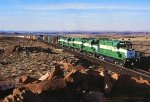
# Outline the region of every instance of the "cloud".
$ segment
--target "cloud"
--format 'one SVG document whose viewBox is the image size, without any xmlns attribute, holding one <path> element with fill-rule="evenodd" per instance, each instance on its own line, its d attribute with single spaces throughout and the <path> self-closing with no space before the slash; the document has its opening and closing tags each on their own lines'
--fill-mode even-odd
<svg viewBox="0 0 150 102">
<path fill-rule="evenodd" d="M 22 9 L 31 10 L 45 10 L 43 11 L 48 10 L 58 10 L 73 9 L 107 9 L 105 8 L 110 9 L 117 8 L 115 7 L 110 7 L 108 8 L 103 6 L 91 4 L 48 4 L 46 5 L 22 5 L 21 9 L 22 7 Z"/>
<path fill-rule="evenodd" d="M 108 4 L 110 5 L 106 4 L 108 5 L 104 4 L 83 4 L 79 3 L 81 4 L 75 3 L 70 4 L 72 3 L 67 3 L 65 4 L 53 4 L 37 5 L 24 5 L 18 6 L 18 9 L 31 10 L 40 10 L 44 11 L 53 10 L 66 10 L 70 9 L 81 10 L 89 10 L 93 9 L 98 10 L 150 10 L 150 6 L 145 6 L 147 7 L 143 6 L 145 7 L 140 6 L 124 5 L 114 5 Z"/>
</svg>

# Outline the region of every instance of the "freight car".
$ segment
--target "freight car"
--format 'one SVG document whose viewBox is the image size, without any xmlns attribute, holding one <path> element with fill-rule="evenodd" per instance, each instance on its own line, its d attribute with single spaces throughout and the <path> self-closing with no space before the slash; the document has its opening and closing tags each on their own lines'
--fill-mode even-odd
<svg viewBox="0 0 150 102">
<path fill-rule="evenodd" d="M 119 65 L 124 66 L 129 68 L 133 68 L 138 62 L 139 60 L 139 55 L 132 47 L 132 46 L 131 42 L 127 41 L 123 41 L 107 39 L 103 39 L 87 38 L 74 38 L 59 36 L 48 36 L 38 35 L 37 38 L 38 41 L 42 41 L 50 43 L 54 45 L 57 45 L 69 48 L 74 50 L 75 51 L 79 51 L 79 52 L 88 54 L 96 57 L 102 60 L 103 60 Z"/>
<path fill-rule="evenodd" d="M 37 40 L 39 41 L 43 41 L 43 37 L 45 36 L 42 35 L 37 35 Z"/>
</svg>

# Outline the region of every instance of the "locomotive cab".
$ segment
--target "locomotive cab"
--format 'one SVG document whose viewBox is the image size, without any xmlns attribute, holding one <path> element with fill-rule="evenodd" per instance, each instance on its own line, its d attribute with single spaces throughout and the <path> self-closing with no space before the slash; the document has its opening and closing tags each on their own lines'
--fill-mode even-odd
<svg viewBox="0 0 150 102">
<path fill-rule="evenodd" d="M 123 41 L 125 42 L 120 42 L 117 47 L 118 48 L 126 50 L 125 54 L 127 59 L 135 58 L 135 51 L 132 47 L 132 46 L 131 42 Z"/>
<path fill-rule="evenodd" d="M 118 50 L 120 48 L 126 49 L 130 49 L 131 50 L 132 49 L 132 45 L 131 42 L 124 41 L 120 41 L 117 45 Z"/>
<path fill-rule="evenodd" d="M 138 62 L 139 58 L 138 60 L 139 57 L 135 56 L 137 55 L 136 52 L 132 47 L 132 43 L 127 41 L 121 41 L 117 46 L 118 49 L 122 50 L 125 54 L 126 59 L 125 60 L 125 66 L 129 67 L 134 66 L 136 66 L 134 65 Z"/>
</svg>

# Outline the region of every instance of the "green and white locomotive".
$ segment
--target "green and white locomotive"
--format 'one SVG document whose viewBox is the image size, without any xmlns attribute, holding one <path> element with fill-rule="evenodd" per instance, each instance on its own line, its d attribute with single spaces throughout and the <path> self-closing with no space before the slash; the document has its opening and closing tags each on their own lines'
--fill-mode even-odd
<svg viewBox="0 0 150 102">
<path fill-rule="evenodd" d="M 91 55 L 92 55 L 99 58 L 99 59 L 103 60 L 116 64 L 127 67 L 130 67 L 135 65 L 139 59 L 139 55 L 132 47 L 132 46 L 131 42 L 127 41 L 123 41 L 107 39 L 98 39 L 98 40 L 94 38 L 74 38 L 58 36 L 53 36 L 49 37 L 49 42 L 54 44 L 57 44 L 64 47 L 69 47 L 67 48 L 73 49 L 77 51 Z M 54 43 L 53 41 L 54 41 L 56 42 Z M 53 40 L 51 39 L 55 39 Z"/>
<path fill-rule="evenodd" d="M 104 60 L 105 58 L 113 62 L 113 63 L 122 65 L 128 67 L 132 66 L 137 62 L 139 57 L 138 55 L 132 47 L 132 44 L 130 42 L 126 41 L 111 40 L 105 39 L 101 39 L 100 41 L 99 39 L 98 51 L 98 55 L 99 53 L 101 57 L 101 54 Z"/>
</svg>

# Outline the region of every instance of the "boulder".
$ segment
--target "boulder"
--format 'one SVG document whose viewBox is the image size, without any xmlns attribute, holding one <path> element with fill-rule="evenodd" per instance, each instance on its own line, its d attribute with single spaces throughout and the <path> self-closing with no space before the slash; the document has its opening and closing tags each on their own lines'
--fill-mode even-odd
<svg viewBox="0 0 150 102">
<path fill-rule="evenodd" d="M 66 82 L 77 83 L 73 81 L 75 81 L 73 77 L 72 77 L 75 72 L 77 72 L 77 70 L 73 70 L 67 74 L 64 78 L 64 79 Z"/>
<path fill-rule="evenodd" d="M 10 96 L 5 97 L 3 101 L 4 102 L 14 102 L 14 99 L 13 95 L 8 95 Z"/>
<path fill-rule="evenodd" d="M 96 75 L 86 73 L 82 73 L 76 70 L 71 72 L 63 79 L 65 79 L 68 84 L 69 82 L 69 86 L 70 84 L 72 85 L 78 89 L 80 89 L 80 91 L 88 91 L 93 89 L 95 89 L 93 90 L 98 89 L 97 91 L 98 91 L 102 90 L 103 78 L 103 77 L 98 74 Z"/>
<path fill-rule="evenodd" d="M 41 81 L 47 80 L 48 77 L 52 75 L 49 73 L 47 73 L 38 79 Z"/>
<path fill-rule="evenodd" d="M 52 78 L 54 79 L 42 81 L 38 83 L 28 84 L 26 85 L 28 89 L 32 91 L 33 93 L 37 93 L 38 94 L 42 92 L 56 90 L 57 89 L 61 89 L 67 87 L 67 86 L 64 79 L 62 78 Z"/>
<path fill-rule="evenodd" d="M 144 82 L 146 81 L 141 81 L 141 79 L 136 79 L 131 77 L 127 75 L 120 75 L 119 79 L 116 81 L 110 93 L 110 96 L 113 97 L 131 97 L 123 100 L 130 101 L 135 101 L 135 102 L 139 101 L 141 102 L 141 99 L 144 102 L 149 102 L 150 100 L 150 86 L 146 83 Z M 137 98 L 137 99 L 135 98 L 136 96 Z"/>
<path fill-rule="evenodd" d="M 139 79 L 132 77 L 134 78 L 130 78 L 136 81 L 138 83 L 140 83 L 143 84 L 141 83 L 145 84 L 144 83 L 150 86 L 150 83 L 146 80 L 145 80 L 140 77 Z"/>
<path fill-rule="evenodd" d="M 17 102 L 15 101 L 19 102 L 17 101 L 22 102 L 44 102 L 39 95 L 37 95 L 33 93 L 29 90 L 25 88 L 16 88 L 18 89 L 14 89 L 13 93 L 14 101 Z"/>
<path fill-rule="evenodd" d="M 114 85 L 115 83 L 119 78 L 120 76 L 120 74 L 115 73 L 111 75 L 112 81 Z"/>
<path fill-rule="evenodd" d="M 65 71 L 73 70 L 72 69 L 73 65 L 70 63 L 66 63 L 60 62 L 60 64 L 62 64 Z"/>
<path fill-rule="evenodd" d="M 34 82 L 38 82 L 38 80 L 32 77 L 27 76 L 23 75 L 22 75 L 19 80 L 20 83 L 27 84 Z"/>
<path fill-rule="evenodd" d="M 85 72 L 89 70 L 88 69 L 80 65 L 78 65 L 73 68 L 74 69 L 80 71 L 82 73 L 87 73 Z"/>
<path fill-rule="evenodd" d="M 60 69 L 60 65 L 56 65 L 53 71 L 52 70 L 52 74 L 46 79 L 50 80 L 56 76 L 58 77 L 62 77 L 63 76 L 63 72 L 61 68 Z"/>
<path fill-rule="evenodd" d="M 116 73 L 115 73 L 111 76 L 114 80 L 118 80 L 120 75 Z"/>
<path fill-rule="evenodd" d="M 108 75 L 108 71 L 106 70 L 102 70 L 104 71 L 100 71 L 100 75 L 103 76 L 107 76 Z"/>
<path fill-rule="evenodd" d="M 113 87 L 113 85 L 112 78 L 109 76 L 104 76 L 104 90 L 105 94 L 109 94 L 111 91 Z"/>
</svg>

